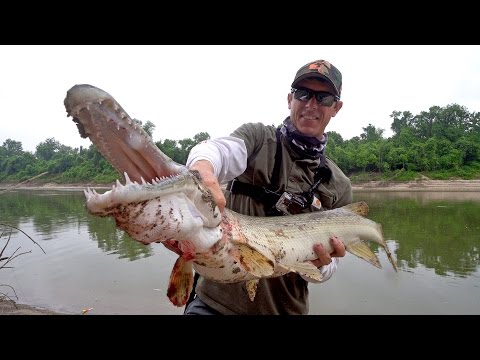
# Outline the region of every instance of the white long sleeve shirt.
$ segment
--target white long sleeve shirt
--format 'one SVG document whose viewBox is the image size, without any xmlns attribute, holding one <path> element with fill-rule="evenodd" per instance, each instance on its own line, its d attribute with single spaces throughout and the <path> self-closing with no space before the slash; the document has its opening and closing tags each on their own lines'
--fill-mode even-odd
<svg viewBox="0 0 480 360">
<path fill-rule="evenodd" d="M 187 159 L 186 166 L 189 167 L 194 163 L 200 160 L 208 160 L 213 166 L 215 175 L 220 183 L 226 183 L 232 180 L 244 172 L 247 166 L 247 150 L 244 141 L 238 137 L 227 136 L 203 141 L 192 148 Z"/>
</svg>

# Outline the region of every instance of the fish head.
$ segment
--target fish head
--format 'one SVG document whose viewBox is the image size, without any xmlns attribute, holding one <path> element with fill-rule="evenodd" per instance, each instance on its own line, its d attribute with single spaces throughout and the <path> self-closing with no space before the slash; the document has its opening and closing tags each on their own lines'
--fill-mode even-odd
<svg viewBox="0 0 480 360">
<path fill-rule="evenodd" d="M 86 199 L 86 208 L 93 215 L 114 218 L 117 226 L 126 232 L 135 240 L 145 244 L 173 240 L 177 241 L 181 248 L 192 254 L 206 251 L 222 237 L 221 223 L 222 217 L 209 189 L 204 186 L 196 171 L 187 171 L 187 172 L 155 180 L 150 183 L 145 182 L 139 183 L 130 180 L 129 175 L 125 174 L 126 182 L 124 186 L 119 182 L 108 191 L 102 194 L 90 189 L 85 191 Z"/>
<path fill-rule="evenodd" d="M 86 84 L 74 85 L 68 90 L 64 103 L 67 112 L 67 116 L 71 116 L 76 124 L 80 134 L 84 138 L 89 138 L 97 149 L 118 172 L 122 176 L 126 172 L 131 180 L 140 182 L 144 179 L 148 182 L 156 178 L 163 178 L 188 171 L 185 166 L 177 163 L 162 152 L 143 129 L 140 121 L 131 118 L 115 99 L 108 93 L 94 86 Z"/>
</svg>

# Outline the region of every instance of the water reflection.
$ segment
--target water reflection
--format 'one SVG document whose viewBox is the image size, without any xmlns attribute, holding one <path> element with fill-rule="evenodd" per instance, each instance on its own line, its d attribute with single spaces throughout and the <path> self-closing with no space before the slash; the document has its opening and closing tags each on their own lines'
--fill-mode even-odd
<svg viewBox="0 0 480 360">
<path fill-rule="evenodd" d="M 480 193 L 425 193 L 419 192 L 399 193 L 379 192 L 373 193 L 364 192 L 355 194 L 355 200 L 366 200 L 371 208 L 369 218 L 382 224 L 386 240 L 394 240 L 397 244 L 396 255 L 399 261 L 399 267 L 405 270 L 417 268 L 420 264 L 429 269 L 433 269 L 437 275 L 445 276 L 450 275 L 465 277 L 472 274 L 478 269 L 480 260 L 479 254 L 480 236 Z"/>
<path fill-rule="evenodd" d="M 117 254 L 120 259 L 125 258 L 132 260 L 147 257 L 152 255 L 152 248 L 144 245 L 131 239 L 124 231 L 117 228 L 111 218 L 101 218 L 89 215 L 88 231 L 91 239 L 97 241 L 99 248 L 112 254 Z"/>
<path fill-rule="evenodd" d="M 83 192 L 75 191 L 45 191 L 23 190 L 2 194 L 0 204 L 1 222 L 17 227 L 23 222 L 32 221 L 34 233 L 43 234 L 42 240 L 50 240 L 53 235 L 64 232 L 66 227 L 75 228 L 86 226 L 91 239 L 97 242 L 99 248 L 111 254 L 117 254 L 119 258 L 126 258 L 130 260 L 134 260 L 152 255 L 152 249 L 133 240 L 125 233 L 115 227 L 114 221 L 110 218 L 101 218 L 93 216 L 87 213 L 84 205 L 85 201 Z"/>
</svg>

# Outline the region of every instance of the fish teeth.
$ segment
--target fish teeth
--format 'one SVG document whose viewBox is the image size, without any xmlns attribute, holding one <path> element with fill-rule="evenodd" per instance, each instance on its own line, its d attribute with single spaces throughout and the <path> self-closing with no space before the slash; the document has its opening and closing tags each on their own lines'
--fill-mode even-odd
<svg viewBox="0 0 480 360">
<path fill-rule="evenodd" d="M 124 174 L 126 181 L 126 185 L 132 184 L 132 182 L 127 173 L 125 171 Z"/>
</svg>

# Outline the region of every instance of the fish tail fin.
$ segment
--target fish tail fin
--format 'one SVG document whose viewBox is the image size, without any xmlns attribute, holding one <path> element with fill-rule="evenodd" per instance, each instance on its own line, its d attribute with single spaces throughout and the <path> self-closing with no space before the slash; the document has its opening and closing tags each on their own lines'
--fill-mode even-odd
<svg viewBox="0 0 480 360">
<path fill-rule="evenodd" d="M 350 244 L 346 245 L 346 250 L 360 258 L 365 260 L 378 268 L 382 268 L 378 258 L 374 252 L 370 249 L 366 243 L 359 238 L 358 238 Z M 381 235 L 381 242 L 378 242 L 386 252 L 387 256 L 395 271 L 398 272 L 397 263 L 386 243 L 384 236 L 382 227 L 380 224 L 376 224 L 378 231 Z"/>
<path fill-rule="evenodd" d="M 386 245 L 385 249 L 387 256 L 395 271 L 398 272 L 398 270 L 397 263 L 395 259 L 392 255 L 387 246 Z"/>
<path fill-rule="evenodd" d="M 363 217 L 367 216 L 369 212 L 369 208 L 368 204 L 364 201 L 361 201 L 353 203 L 344 206 L 343 208 Z"/>
<path fill-rule="evenodd" d="M 355 242 L 346 249 L 353 254 L 363 259 L 377 267 L 381 268 L 380 262 L 378 260 L 377 256 L 370 250 L 368 246 L 359 239 L 358 238 L 358 242 Z M 354 202 L 343 207 L 344 208 L 354 213 L 363 217 L 367 216 L 369 212 L 368 204 L 364 201 Z M 380 244 L 384 249 L 391 264 L 396 272 L 398 272 L 397 262 L 390 251 L 386 243 L 383 231 L 381 224 L 376 224 L 378 230 L 381 235 L 381 242 Z"/>
<path fill-rule="evenodd" d="M 397 262 L 390 251 L 386 242 L 385 239 L 382 226 L 379 224 L 377 224 L 378 227 L 380 232 L 382 235 L 382 245 L 385 251 L 387 256 L 395 271 L 398 272 Z"/>
<path fill-rule="evenodd" d="M 241 266 L 248 272 L 254 276 L 259 278 L 263 277 L 267 277 L 273 274 L 275 265 L 273 260 L 264 255 L 258 251 L 254 248 L 244 243 L 236 242 L 234 249 L 231 250 L 230 254 L 235 260 Z"/>
<path fill-rule="evenodd" d="M 172 270 L 170 277 L 167 293 L 168 298 L 175 306 L 180 307 L 185 305 L 193 288 L 193 282 L 194 278 L 193 271 L 193 266 L 192 262 L 186 260 L 181 256 L 177 258 L 177 259 Z"/>
</svg>

